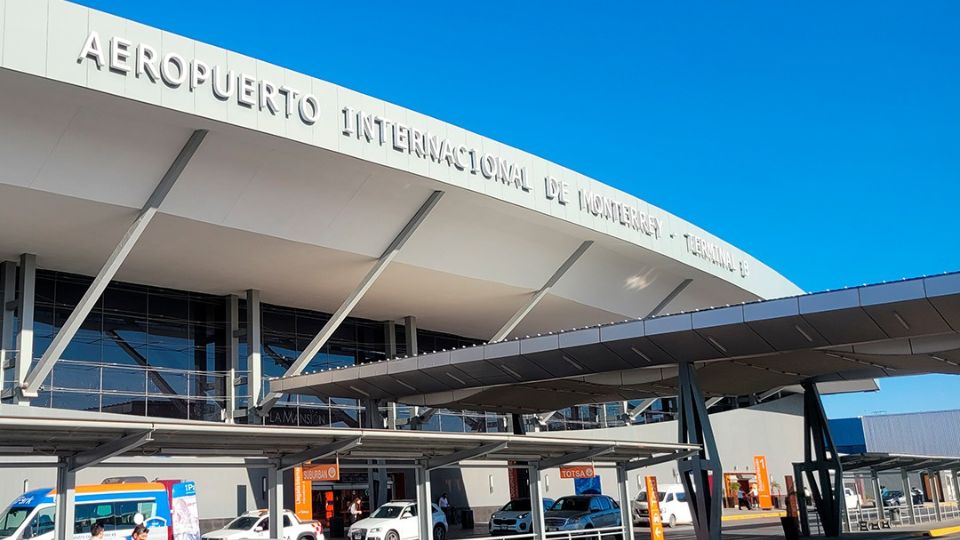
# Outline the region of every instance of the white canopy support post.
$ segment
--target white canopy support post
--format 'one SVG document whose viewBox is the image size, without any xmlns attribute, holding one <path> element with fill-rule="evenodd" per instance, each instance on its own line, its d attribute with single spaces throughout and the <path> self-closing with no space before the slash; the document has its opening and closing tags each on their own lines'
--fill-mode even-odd
<svg viewBox="0 0 960 540">
<path fill-rule="evenodd" d="M 143 207 L 80 300 L 49 345 L 39 362 L 28 374 L 22 386 L 22 392 L 25 397 L 35 397 L 44 380 L 61 356 L 144 231 L 157 212 L 163 201 L 199 147 L 207 133 L 207 130 L 196 130 L 192 134 Z"/>
<path fill-rule="evenodd" d="M 374 265 L 317 334 L 285 372 L 283 377 L 291 377 L 300 374 L 331 337 L 387 267 L 396 257 L 409 239 L 422 224 L 444 194 L 442 191 L 434 191 L 377 260 Z M 261 415 L 268 413 L 280 397 L 278 392 L 270 392 L 259 405 Z"/>
<path fill-rule="evenodd" d="M 269 539 L 284 539 L 283 532 L 282 522 L 283 508 L 283 494 L 282 473 L 277 464 L 275 463 L 267 470 L 267 488 L 269 527 Z"/>
<path fill-rule="evenodd" d="M 698 453 L 700 450 L 685 450 L 658 456 L 628 462 L 622 465 L 626 471 L 631 471 L 673 461 L 677 461 Z"/>
<path fill-rule="evenodd" d="M 72 540 L 74 535 L 75 517 L 76 469 L 73 469 L 71 458 L 59 458 L 58 462 L 56 484 L 56 505 L 54 522 L 55 526 L 55 540 Z"/>
<path fill-rule="evenodd" d="M 419 522 L 420 540 L 434 540 L 433 536 L 433 512 L 431 496 L 430 473 L 424 466 L 417 466 L 416 471 L 417 495 L 417 518 Z"/>
<path fill-rule="evenodd" d="M 246 293 L 246 317 L 247 323 L 246 332 L 247 354 L 247 387 L 249 396 L 247 402 L 248 424 L 259 424 L 261 419 L 257 412 L 256 405 L 260 397 L 262 385 L 262 316 L 259 290 L 249 289 Z"/>
<path fill-rule="evenodd" d="M 502 341 L 507 338 L 516 327 L 540 302 L 562 277 L 577 261 L 587 250 L 594 243 L 591 241 L 584 241 L 561 265 L 540 289 L 535 292 L 524 306 L 519 309 L 494 335 L 489 341 L 491 343 Z"/>
<path fill-rule="evenodd" d="M 543 502 L 543 482 L 541 469 L 534 464 L 529 464 L 528 468 L 530 504 L 531 510 L 531 532 L 534 536 L 535 540 L 544 540 L 546 531 L 545 524 Z"/>
<path fill-rule="evenodd" d="M 570 463 L 588 460 L 595 457 L 611 453 L 616 450 L 616 446 L 609 446 L 597 447 L 582 451 L 555 457 L 543 459 L 539 461 L 538 466 L 540 470 L 549 469 Z"/>
<path fill-rule="evenodd" d="M 313 447 L 299 453 L 283 456 L 278 464 L 278 468 L 282 471 L 296 467 L 308 461 L 324 458 L 339 453 L 344 452 L 362 444 L 361 436 L 328 444 L 323 446 Z"/>
<path fill-rule="evenodd" d="M 0 343 L 0 392 L 6 387 L 4 377 L 8 365 L 12 367 L 15 352 L 14 331 L 14 317 L 16 306 L 16 264 L 11 261 L 0 262 L 0 288 L 3 294 L 0 298 Z"/>
<path fill-rule="evenodd" d="M 239 410 L 236 390 L 238 373 L 240 373 L 239 350 L 240 329 L 239 324 L 239 297 L 233 293 L 226 296 L 227 324 L 227 364 L 228 370 L 224 382 L 225 401 L 224 406 L 224 422 L 233 424 Z"/>
<path fill-rule="evenodd" d="M 494 452 L 500 451 L 508 446 L 508 442 L 501 442 L 497 443 L 493 443 L 463 450 L 444 456 L 428 459 L 425 464 L 425 467 L 428 472 L 432 470 L 459 463 L 467 460 L 480 458 Z"/>
<path fill-rule="evenodd" d="M 621 522 L 623 529 L 623 538 L 628 539 L 634 539 L 633 510 L 628 478 L 628 471 L 624 463 L 617 464 L 617 479 L 619 490 L 621 518 Z"/>
</svg>

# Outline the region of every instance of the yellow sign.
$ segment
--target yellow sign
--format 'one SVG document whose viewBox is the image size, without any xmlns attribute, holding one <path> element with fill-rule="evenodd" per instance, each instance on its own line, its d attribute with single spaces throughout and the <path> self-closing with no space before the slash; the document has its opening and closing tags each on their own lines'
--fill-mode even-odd
<svg viewBox="0 0 960 540">
<path fill-rule="evenodd" d="M 770 488 L 769 478 L 767 468 L 767 464 L 765 456 L 759 455 L 754 457 L 755 468 L 756 472 L 756 480 L 758 500 L 757 503 L 760 508 L 765 509 L 769 509 L 773 507 Z"/>
<path fill-rule="evenodd" d="M 651 540 L 663 540 L 664 534 L 661 513 L 659 507 L 659 495 L 657 487 L 656 477 L 652 476 L 645 476 L 650 532 L 650 536 Z"/>
</svg>

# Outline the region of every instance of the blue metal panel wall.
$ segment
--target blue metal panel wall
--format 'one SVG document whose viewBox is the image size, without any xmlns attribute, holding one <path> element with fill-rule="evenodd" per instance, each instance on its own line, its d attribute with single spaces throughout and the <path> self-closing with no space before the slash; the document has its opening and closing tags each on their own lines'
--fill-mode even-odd
<svg viewBox="0 0 960 540">
<path fill-rule="evenodd" d="M 951 411 L 929 412 L 875 416 L 866 416 L 862 418 L 863 430 L 867 451 L 935 456 L 960 456 L 960 409 Z"/>
<path fill-rule="evenodd" d="M 839 451 L 843 453 L 850 454 L 866 452 L 866 447 L 863 424 L 860 418 L 845 418 L 829 420 L 829 427 L 835 443 Z"/>
</svg>

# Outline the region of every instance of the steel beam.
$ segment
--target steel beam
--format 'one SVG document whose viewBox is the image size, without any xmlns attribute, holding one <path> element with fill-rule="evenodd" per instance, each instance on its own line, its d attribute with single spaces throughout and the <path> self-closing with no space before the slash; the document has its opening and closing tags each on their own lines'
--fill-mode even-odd
<svg viewBox="0 0 960 540">
<path fill-rule="evenodd" d="M 719 402 L 723 400 L 723 399 L 722 395 L 721 397 L 714 397 L 709 399 L 705 401 L 705 407 L 708 409 L 719 403 Z"/>
<path fill-rule="evenodd" d="M 842 479 L 843 471 L 838 452 L 831 435 L 827 417 L 824 411 L 818 388 L 814 382 L 807 381 L 801 384 L 804 390 L 804 473 L 823 527 L 824 536 L 837 538 L 842 532 L 841 510 L 843 484 Z"/>
<path fill-rule="evenodd" d="M 721 531 L 722 477 L 722 469 L 716 443 L 702 393 L 697 381 L 694 364 L 686 361 L 678 365 L 680 388 L 678 399 L 678 443 L 701 445 L 698 451 L 679 461 L 677 465 L 691 511 L 696 539 L 701 540 L 720 540 Z"/>
<path fill-rule="evenodd" d="M 27 387 L 32 361 L 33 362 L 35 287 L 37 263 L 35 254 L 25 254 L 20 255 L 18 285 L 17 310 L 20 321 L 20 327 L 17 335 L 16 344 L 17 351 L 14 368 L 14 386 L 12 393 L 12 397 L 15 403 L 28 406 L 30 395 Z"/>
<path fill-rule="evenodd" d="M 152 441 L 152 436 L 153 430 L 129 435 L 116 440 L 105 443 L 87 451 L 74 455 L 69 461 L 68 468 L 74 473 L 84 468 L 90 467 L 99 464 L 105 460 L 122 454 Z"/>
<path fill-rule="evenodd" d="M 352 449 L 362 444 L 362 438 L 358 436 L 344 441 L 340 441 L 317 447 L 313 447 L 298 453 L 288 455 L 281 457 L 278 466 L 281 471 L 293 468 L 311 460 L 320 459 L 342 452 Z"/>
<path fill-rule="evenodd" d="M 542 287 L 533 294 L 526 304 L 522 307 L 499 329 L 489 341 L 491 343 L 498 342 L 506 339 L 519 323 L 535 308 L 562 277 L 577 261 L 589 248 L 594 243 L 591 241 L 584 241 L 580 245 L 561 265 L 546 282 Z"/>
<path fill-rule="evenodd" d="M 548 469 L 574 462 L 588 460 L 594 457 L 609 454 L 616 450 L 616 446 L 607 446 L 592 448 L 584 451 L 567 454 L 566 455 L 543 459 L 538 462 L 538 468 L 541 470 Z"/>
<path fill-rule="evenodd" d="M 629 422 L 635 421 L 637 417 L 647 410 L 661 398 L 656 397 L 654 398 L 649 398 L 645 399 L 639 404 L 625 413 L 625 419 Z"/>
<path fill-rule="evenodd" d="M 23 386 L 23 394 L 28 397 L 35 397 L 44 380 L 59 359 L 134 246 L 158 211 L 159 207 L 199 147 L 207 133 L 207 130 L 196 130 L 192 134 L 137 216 L 98 273 L 76 306 L 49 345 L 39 362 L 27 376 Z"/>
<path fill-rule="evenodd" d="M 627 462 L 623 466 L 627 472 L 656 465 L 680 460 L 698 453 L 700 450 L 689 450 L 669 454 Z"/>
<path fill-rule="evenodd" d="M 54 540 L 72 540 L 74 535 L 75 513 L 76 471 L 69 467 L 68 458 L 60 458 L 57 470 L 56 485 L 56 491 L 55 530 Z"/>
<path fill-rule="evenodd" d="M 323 347 L 387 267 L 396 257 L 407 242 L 422 224 L 441 198 L 444 192 L 434 191 L 381 255 L 360 283 L 346 299 L 286 371 L 282 377 L 298 376 L 312 359 L 321 351 Z M 280 393 L 270 392 L 258 406 L 262 414 L 268 413 L 280 397 Z"/>
<path fill-rule="evenodd" d="M 656 306 L 643 318 L 653 317 L 660 314 L 680 293 L 692 283 L 693 279 L 689 278 L 684 280 L 676 287 Z"/>
<path fill-rule="evenodd" d="M 428 459 L 424 465 L 427 471 L 429 471 L 458 463 L 467 460 L 480 458 L 494 452 L 507 448 L 508 442 L 501 442 L 499 443 L 493 443 L 463 450 L 444 456 L 432 458 Z"/>
</svg>

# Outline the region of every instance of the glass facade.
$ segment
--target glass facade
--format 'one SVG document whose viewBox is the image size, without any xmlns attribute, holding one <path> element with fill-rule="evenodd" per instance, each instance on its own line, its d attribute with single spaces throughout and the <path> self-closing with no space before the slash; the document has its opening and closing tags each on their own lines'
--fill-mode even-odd
<svg viewBox="0 0 960 540">
<path fill-rule="evenodd" d="M 37 406 L 213 421 L 223 420 L 229 376 L 227 299 L 223 297 L 112 281 L 44 383 L 39 396 L 31 402 Z M 262 303 L 262 371 L 264 378 L 281 376 L 331 316 L 325 313 Z M 88 287 L 93 278 L 39 269 L 36 282 L 34 357 L 41 357 Z M 349 317 L 305 368 L 307 372 L 387 359 L 387 324 Z M 630 421 L 625 413 L 640 401 L 580 405 L 558 411 L 540 423 L 528 418 L 528 429 L 573 430 L 672 420 L 676 409 L 675 400 L 666 398 Z M 271 411 L 267 423 L 298 426 L 361 427 L 364 411 L 358 400 L 285 394 Z M 419 429 L 461 432 L 510 431 L 511 422 L 504 415 L 480 412 L 440 410 Z M 481 341 L 418 328 L 417 337 L 420 351 L 452 349 L 475 344 Z M 240 408 L 248 406 L 246 342 L 241 338 L 239 356 L 241 385 L 236 388 Z M 394 325 L 396 355 L 406 355 L 403 325 Z M 239 319 L 241 333 L 246 332 L 246 303 L 241 297 Z M 412 407 L 399 406 L 396 415 L 401 421 L 414 415 Z M 738 406 L 735 400 L 718 404 L 716 410 Z M 6 369 L 4 386 L 9 386 L 12 370 Z"/>
</svg>

